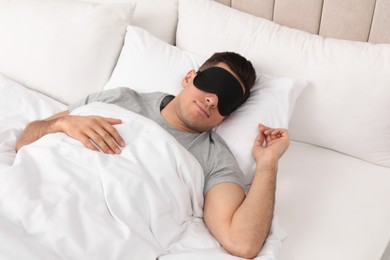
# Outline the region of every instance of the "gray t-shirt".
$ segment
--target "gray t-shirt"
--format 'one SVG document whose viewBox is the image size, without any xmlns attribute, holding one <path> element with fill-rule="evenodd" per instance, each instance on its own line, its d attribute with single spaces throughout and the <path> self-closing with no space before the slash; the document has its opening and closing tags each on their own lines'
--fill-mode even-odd
<svg viewBox="0 0 390 260">
<path fill-rule="evenodd" d="M 167 94 L 158 92 L 152 93 L 139 93 L 127 88 L 116 88 L 89 95 L 84 99 L 76 103 L 69 106 L 69 112 L 80 106 L 95 102 L 101 102 L 115 104 L 124 108 L 142 115 L 156 122 L 178 140 L 199 162 L 203 169 L 205 176 L 204 195 L 212 187 L 220 183 L 227 182 L 233 182 L 238 184 L 243 188 L 243 174 L 239 167 L 237 162 L 224 140 L 214 131 L 199 133 L 191 133 L 180 131 L 168 123 L 162 116 L 160 112 L 163 107 L 171 101 L 174 97 Z"/>
</svg>

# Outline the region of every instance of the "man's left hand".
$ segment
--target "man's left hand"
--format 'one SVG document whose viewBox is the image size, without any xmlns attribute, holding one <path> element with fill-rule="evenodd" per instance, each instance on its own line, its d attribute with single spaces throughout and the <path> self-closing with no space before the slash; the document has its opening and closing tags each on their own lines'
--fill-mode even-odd
<svg viewBox="0 0 390 260">
<path fill-rule="evenodd" d="M 287 129 L 281 128 L 271 128 L 261 124 L 259 124 L 259 133 L 255 140 L 252 151 L 252 154 L 256 162 L 265 159 L 279 160 L 284 153 L 287 149 L 289 145 L 289 138 Z"/>
</svg>

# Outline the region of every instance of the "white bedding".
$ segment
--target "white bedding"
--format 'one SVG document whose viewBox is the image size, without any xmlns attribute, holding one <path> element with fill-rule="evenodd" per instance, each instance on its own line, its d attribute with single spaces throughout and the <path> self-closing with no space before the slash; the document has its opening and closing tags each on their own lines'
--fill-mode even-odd
<svg viewBox="0 0 390 260">
<path fill-rule="evenodd" d="M 0 98 L 0 259 L 52 259 L 156 259 L 159 255 L 161 260 L 188 259 L 238 259 L 225 252 L 210 234 L 202 221 L 203 185 L 203 174 L 197 161 L 171 136 L 153 122 L 136 114 L 113 105 L 97 103 L 82 107 L 72 112 L 78 114 L 95 114 L 113 117 L 119 117 L 125 122 L 117 127 L 127 144 L 120 155 L 108 155 L 86 149 L 82 144 L 61 133 L 48 135 L 28 146 L 23 147 L 16 156 L 14 148 L 18 136 L 29 121 L 49 116 L 54 113 L 66 109 L 64 105 L 0 76 L 0 90 L 3 94 Z M 257 260 L 276 260 L 282 241 L 286 235 L 275 217 L 267 240 Z"/>
<path fill-rule="evenodd" d="M 125 122 L 117 127 L 127 144 L 120 155 L 113 156 L 85 149 L 81 143 L 61 133 L 45 136 L 31 145 L 25 146 L 18 152 L 13 165 L 1 174 L 0 187 L 1 217 L 21 228 L 36 240 L 38 244 L 53 251 L 61 259 L 155 259 L 160 255 L 169 251 L 170 247 L 180 240 L 182 233 L 192 222 L 199 223 L 194 219 L 202 217 L 203 195 L 203 174 L 199 163 L 171 136 L 153 122 L 129 111 L 107 104 L 92 104 L 78 109 L 75 113 L 80 115 L 93 114 L 120 117 Z M 210 239 L 212 243 L 209 247 L 217 244 Z"/>
</svg>

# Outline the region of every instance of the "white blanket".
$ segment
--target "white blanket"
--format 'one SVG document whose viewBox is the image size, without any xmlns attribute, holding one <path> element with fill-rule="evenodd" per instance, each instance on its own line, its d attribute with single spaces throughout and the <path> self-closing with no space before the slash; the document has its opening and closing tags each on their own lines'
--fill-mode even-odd
<svg viewBox="0 0 390 260">
<path fill-rule="evenodd" d="M 141 116 L 113 105 L 98 103 L 94 103 L 76 110 L 74 114 L 84 115 L 91 114 L 120 118 L 124 121 L 117 128 L 127 144 L 120 155 L 109 155 L 87 149 L 79 142 L 61 133 L 48 135 L 20 150 L 12 166 L 0 175 L 0 211 L 3 218 L 21 228 L 36 240 L 43 247 L 64 259 L 156 259 L 159 255 L 167 253 L 170 247 L 180 243 L 181 235 L 191 223 L 198 223 L 194 218 L 202 218 L 203 197 L 202 193 L 204 176 L 201 167 L 194 157 L 163 129 L 155 123 Z"/>
</svg>

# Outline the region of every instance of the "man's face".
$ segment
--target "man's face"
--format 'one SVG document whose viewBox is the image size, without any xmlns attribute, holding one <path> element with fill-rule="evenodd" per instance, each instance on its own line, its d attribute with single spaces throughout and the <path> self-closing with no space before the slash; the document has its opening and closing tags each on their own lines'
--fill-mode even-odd
<svg viewBox="0 0 390 260">
<path fill-rule="evenodd" d="M 182 92 L 178 96 L 178 106 L 177 113 L 182 122 L 191 130 L 197 132 L 202 132 L 210 130 L 219 124 L 224 120 L 225 116 L 222 116 L 218 108 L 219 99 L 217 95 L 197 88 L 194 84 L 194 79 L 196 75 L 195 71 L 190 71 L 182 81 L 183 88 Z M 219 63 L 216 67 L 221 67 L 229 72 L 238 79 L 237 75 L 224 63 Z M 245 91 L 244 87 L 240 84 L 244 92 Z"/>
</svg>

